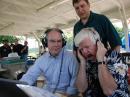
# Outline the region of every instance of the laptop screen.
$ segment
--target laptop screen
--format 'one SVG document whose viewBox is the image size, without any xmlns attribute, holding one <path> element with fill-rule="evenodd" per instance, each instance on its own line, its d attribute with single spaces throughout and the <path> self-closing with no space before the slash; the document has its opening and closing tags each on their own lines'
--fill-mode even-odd
<svg viewBox="0 0 130 97">
<path fill-rule="evenodd" d="M 17 88 L 16 84 L 22 84 L 22 82 L 8 79 L 4 79 L 0 78 L 0 97 L 30 97 L 18 87 Z"/>
</svg>

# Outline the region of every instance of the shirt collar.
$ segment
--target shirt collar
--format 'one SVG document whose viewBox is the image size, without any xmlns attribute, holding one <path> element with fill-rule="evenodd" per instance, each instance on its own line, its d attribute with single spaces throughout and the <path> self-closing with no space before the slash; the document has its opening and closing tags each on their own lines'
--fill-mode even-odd
<svg viewBox="0 0 130 97">
<path fill-rule="evenodd" d="M 48 57 L 53 58 L 61 58 L 63 56 L 64 48 L 62 48 L 60 52 L 57 56 L 52 56 L 49 52 L 49 50 L 47 53 Z"/>
</svg>

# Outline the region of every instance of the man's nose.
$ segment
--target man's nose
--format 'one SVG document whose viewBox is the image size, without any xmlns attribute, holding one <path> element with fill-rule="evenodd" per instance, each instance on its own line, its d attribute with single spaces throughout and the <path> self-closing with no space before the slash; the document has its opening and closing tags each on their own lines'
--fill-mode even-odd
<svg viewBox="0 0 130 97">
<path fill-rule="evenodd" d="M 88 49 L 84 48 L 83 51 L 84 53 L 88 55 L 89 53 Z"/>
<path fill-rule="evenodd" d="M 57 41 L 55 41 L 54 45 L 55 43 L 55 47 L 56 46 L 60 45 L 61 42 Z"/>
<path fill-rule="evenodd" d="M 82 7 L 79 7 L 79 12 L 82 12 Z"/>
<path fill-rule="evenodd" d="M 83 48 L 84 53 L 85 52 L 87 52 L 89 51 L 85 48 Z"/>
<path fill-rule="evenodd" d="M 81 7 L 79 7 L 79 12 L 82 12 L 83 10 L 83 8 Z"/>
</svg>

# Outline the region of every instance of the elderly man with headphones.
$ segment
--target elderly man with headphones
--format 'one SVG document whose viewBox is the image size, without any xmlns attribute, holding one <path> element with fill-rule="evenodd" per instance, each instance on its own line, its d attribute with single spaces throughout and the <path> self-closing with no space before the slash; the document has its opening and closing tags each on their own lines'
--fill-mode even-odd
<svg viewBox="0 0 130 97">
<path fill-rule="evenodd" d="M 63 33 L 60 29 L 56 28 L 50 28 L 52 29 L 47 29 L 45 32 L 44 38 L 42 40 L 43 45 L 47 47 L 48 47 L 48 51 L 43 54 L 42 56 L 37 59 L 35 63 L 27 72 L 22 78 L 21 81 L 27 82 L 29 85 L 33 85 L 37 79 L 37 77 L 41 74 L 45 77 L 46 81 L 46 83 L 43 88 L 57 95 L 59 96 L 57 97 L 67 97 L 71 95 L 76 94 L 77 90 L 74 85 L 75 83 L 78 68 L 78 64 L 76 58 L 73 54 L 73 52 L 68 51 L 64 49 L 64 47 L 66 43 L 66 41 Z"/>
<path fill-rule="evenodd" d="M 77 87 L 79 90 L 79 91 L 83 93 L 83 97 L 129 97 L 128 94 L 129 90 L 128 92 L 127 76 L 127 72 L 128 66 L 123 62 L 122 58 L 118 52 L 113 50 L 108 50 L 106 49 L 101 41 L 98 33 L 95 29 L 91 28 L 84 28 L 77 34 L 74 40 L 75 44 L 78 48 L 77 54 L 80 61 L 80 63 L 78 75 L 76 82 Z"/>
</svg>

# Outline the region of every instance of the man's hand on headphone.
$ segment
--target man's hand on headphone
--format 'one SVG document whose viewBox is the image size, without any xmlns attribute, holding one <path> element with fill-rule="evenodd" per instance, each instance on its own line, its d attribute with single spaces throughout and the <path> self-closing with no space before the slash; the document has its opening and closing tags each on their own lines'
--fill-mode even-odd
<svg viewBox="0 0 130 97">
<path fill-rule="evenodd" d="M 80 63 L 86 63 L 86 59 L 84 58 L 80 49 L 77 50 L 77 55 L 80 61 Z"/>
<path fill-rule="evenodd" d="M 97 61 L 101 62 L 99 61 L 104 61 L 105 53 L 106 55 L 107 50 L 104 46 L 104 44 L 100 41 L 98 41 L 97 44 L 97 54 L 96 55 Z"/>
</svg>

